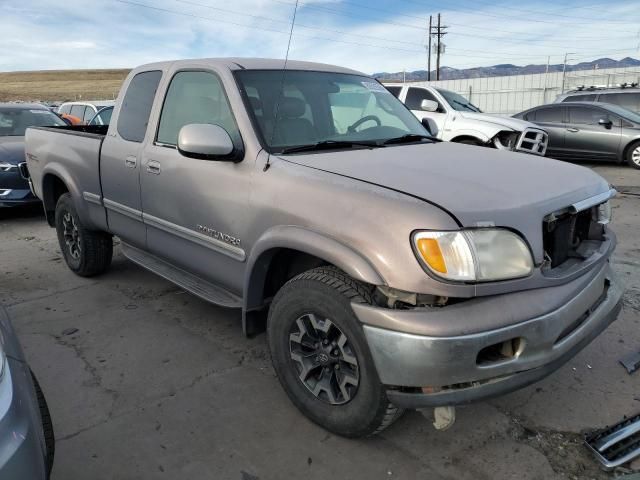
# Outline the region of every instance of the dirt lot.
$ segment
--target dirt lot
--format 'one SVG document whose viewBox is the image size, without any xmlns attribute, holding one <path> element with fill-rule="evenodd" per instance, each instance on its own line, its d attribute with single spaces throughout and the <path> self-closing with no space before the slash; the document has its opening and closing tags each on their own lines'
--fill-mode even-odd
<svg viewBox="0 0 640 480">
<path fill-rule="evenodd" d="M 122 83 L 129 71 L 125 69 L 113 69 L 109 70 L 77 70 L 14 72 L 0 73 L 0 102 L 20 100 L 29 101 L 57 101 L 80 100 L 97 100 L 112 99 L 116 97 Z"/>
<path fill-rule="evenodd" d="M 56 431 L 57 449 L 53 480 L 148 479 L 398 479 L 605 479 L 613 476 L 602 472 L 581 444 L 581 433 L 640 411 L 640 372 L 630 376 L 617 362 L 622 355 L 640 349 L 640 172 L 624 167 L 595 167 L 625 193 L 615 200 L 614 227 L 620 239 L 614 265 L 628 286 L 624 310 L 617 322 L 573 360 L 544 381 L 500 399 L 458 409 L 458 422 L 447 432 L 435 432 L 426 418 L 412 411 L 377 438 L 355 441 L 333 436 L 310 422 L 291 405 L 273 374 L 263 336 L 248 340 L 241 335 L 240 312 L 213 307 L 129 262 L 117 252 L 110 272 L 96 279 L 74 277 L 60 257 L 54 231 L 46 226 L 38 211 L 0 212 L 0 302 L 8 306 L 30 361 L 48 396 Z"/>
</svg>

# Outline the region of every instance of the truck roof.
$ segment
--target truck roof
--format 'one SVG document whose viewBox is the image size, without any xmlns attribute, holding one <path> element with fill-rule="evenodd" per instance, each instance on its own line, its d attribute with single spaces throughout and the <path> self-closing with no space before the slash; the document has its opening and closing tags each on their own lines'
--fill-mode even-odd
<svg viewBox="0 0 640 480">
<path fill-rule="evenodd" d="M 279 70 L 283 68 L 285 63 L 284 59 L 253 58 L 231 57 L 229 58 L 217 58 L 189 59 L 159 62 L 142 65 L 136 68 L 135 71 L 146 70 L 153 68 L 162 68 L 171 65 L 175 65 L 179 67 L 182 63 L 185 66 L 191 66 L 195 63 L 227 68 L 232 71 L 243 70 Z M 361 72 L 333 65 L 311 62 L 292 60 L 288 60 L 286 66 L 288 70 L 299 70 L 341 73 L 363 75 L 367 75 Z"/>
</svg>

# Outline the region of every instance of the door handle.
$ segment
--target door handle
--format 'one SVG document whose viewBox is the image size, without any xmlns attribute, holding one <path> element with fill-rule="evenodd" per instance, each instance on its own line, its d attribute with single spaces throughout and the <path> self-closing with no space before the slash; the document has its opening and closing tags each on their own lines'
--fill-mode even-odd
<svg viewBox="0 0 640 480">
<path fill-rule="evenodd" d="M 137 161 L 135 156 L 127 156 L 125 159 L 125 163 L 126 167 L 131 168 L 135 168 L 136 166 Z"/>
<path fill-rule="evenodd" d="M 147 165 L 147 172 L 152 174 L 159 175 L 161 171 L 161 166 L 159 162 L 155 161 L 150 161 Z"/>
<path fill-rule="evenodd" d="M 567 128 L 567 131 L 574 133 L 576 133 L 580 131 L 579 129 L 575 128 Z"/>
</svg>

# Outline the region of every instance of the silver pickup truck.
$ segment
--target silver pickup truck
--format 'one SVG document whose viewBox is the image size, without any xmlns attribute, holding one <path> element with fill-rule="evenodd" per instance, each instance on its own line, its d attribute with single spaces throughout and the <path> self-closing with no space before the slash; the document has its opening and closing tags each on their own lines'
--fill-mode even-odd
<svg viewBox="0 0 640 480">
<path fill-rule="evenodd" d="M 616 193 L 607 182 L 589 169 L 541 157 L 437 141 L 400 101 L 368 75 L 339 67 L 302 62 L 256 59 L 206 59 L 149 64 L 133 70 L 123 85 L 110 125 L 27 129 L 26 152 L 33 191 L 42 200 L 49 224 L 56 229 L 68 268 L 82 276 L 103 273 L 112 259 L 112 235 L 120 237 L 124 256 L 198 296 L 221 306 L 241 308 L 244 334 L 253 335 L 265 330 L 275 370 L 291 401 L 309 418 L 336 434 L 353 437 L 378 433 L 408 408 L 452 411 L 451 407 L 512 391 L 547 376 L 582 349 L 615 319 L 621 307 L 622 290 L 608 262 L 617 241 L 607 226 L 611 215 L 609 199 Z"/>
</svg>

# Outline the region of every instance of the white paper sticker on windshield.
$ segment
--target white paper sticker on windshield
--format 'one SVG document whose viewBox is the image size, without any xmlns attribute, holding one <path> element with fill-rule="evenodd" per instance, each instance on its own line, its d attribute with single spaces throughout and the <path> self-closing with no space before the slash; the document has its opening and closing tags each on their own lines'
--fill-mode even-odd
<svg viewBox="0 0 640 480">
<path fill-rule="evenodd" d="M 361 82 L 363 86 L 370 90 L 370 91 L 377 92 L 389 92 L 382 85 L 376 82 Z"/>
</svg>

